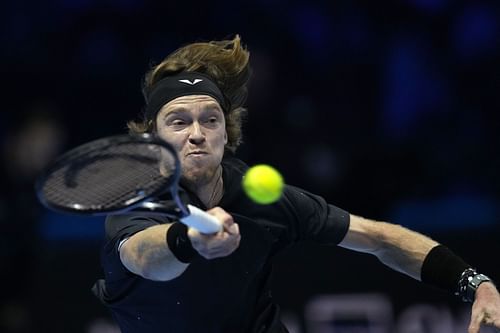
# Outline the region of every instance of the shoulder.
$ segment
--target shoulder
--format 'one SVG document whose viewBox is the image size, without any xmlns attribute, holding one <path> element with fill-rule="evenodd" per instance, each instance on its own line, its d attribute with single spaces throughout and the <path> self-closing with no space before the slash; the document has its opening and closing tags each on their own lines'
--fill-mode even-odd
<svg viewBox="0 0 500 333">
<path fill-rule="evenodd" d="M 238 174 L 242 175 L 249 168 L 247 164 L 240 159 L 236 158 L 234 155 L 230 154 L 227 153 L 224 157 L 221 163 L 224 169 L 228 171 L 230 175 Z"/>
<path fill-rule="evenodd" d="M 350 219 L 350 214 L 346 211 L 334 205 L 327 202 L 323 197 L 294 186 L 286 185 L 284 193 L 285 200 L 294 212 L 295 219 L 300 238 L 312 240 L 322 244 L 338 244 L 344 237 L 349 227 Z"/>
<path fill-rule="evenodd" d="M 107 215 L 105 223 L 105 231 L 107 240 L 118 239 L 122 239 L 126 237 L 130 237 L 133 234 L 152 226 L 165 223 L 168 223 L 168 220 L 159 216 L 149 216 L 142 214 L 133 214 L 118 215 Z"/>
</svg>

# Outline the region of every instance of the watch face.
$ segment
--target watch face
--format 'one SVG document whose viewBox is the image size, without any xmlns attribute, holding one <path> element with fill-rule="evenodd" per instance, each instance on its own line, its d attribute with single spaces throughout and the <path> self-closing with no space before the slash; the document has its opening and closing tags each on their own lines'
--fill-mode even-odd
<svg viewBox="0 0 500 333">
<path fill-rule="evenodd" d="M 482 282 L 486 282 L 491 280 L 486 276 L 483 274 L 478 274 L 473 277 L 470 282 L 477 288 Z"/>
<path fill-rule="evenodd" d="M 467 279 L 467 283 L 464 285 L 464 289 L 462 289 L 461 296 L 462 294 L 462 299 L 467 302 L 473 302 L 475 298 L 475 293 L 480 284 L 483 282 L 491 281 L 492 280 L 483 274 L 476 274 L 472 276 L 471 276 Z"/>
</svg>

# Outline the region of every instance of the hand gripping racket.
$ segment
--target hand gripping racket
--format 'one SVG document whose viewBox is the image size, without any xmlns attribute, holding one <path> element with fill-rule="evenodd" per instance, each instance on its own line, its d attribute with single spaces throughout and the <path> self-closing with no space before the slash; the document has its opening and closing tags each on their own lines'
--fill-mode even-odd
<svg viewBox="0 0 500 333">
<path fill-rule="evenodd" d="M 222 228 L 220 223 L 215 217 L 192 205 L 185 205 L 179 197 L 178 186 L 181 173 L 180 161 L 174 149 L 171 145 L 148 134 L 138 136 L 120 135 L 103 138 L 81 145 L 62 155 L 40 176 L 35 185 L 38 197 L 45 206 L 56 211 L 92 215 L 120 214 L 137 211 L 165 215 L 207 234 L 218 232 Z M 170 191 L 174 204 L 163 203 L 157 200 L 158 196 Z"/>
</svg>

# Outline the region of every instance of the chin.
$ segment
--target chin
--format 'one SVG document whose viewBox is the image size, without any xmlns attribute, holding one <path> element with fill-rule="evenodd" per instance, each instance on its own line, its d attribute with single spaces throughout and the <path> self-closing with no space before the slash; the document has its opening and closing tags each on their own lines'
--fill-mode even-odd
<svg viewBox="0 0 500 333">
<path fill-rule="evenodd" d="M 208 169 L 209 168 L 200 169 L 198 168 L 194 170 L 190 170 L 184 173 L 183 172 L 182 179 L 183 181 L 188 183 L 192 185 L 202 185 L 206 184 L 210 181 L 213 176 L 215 172 Z"/>
</svg>

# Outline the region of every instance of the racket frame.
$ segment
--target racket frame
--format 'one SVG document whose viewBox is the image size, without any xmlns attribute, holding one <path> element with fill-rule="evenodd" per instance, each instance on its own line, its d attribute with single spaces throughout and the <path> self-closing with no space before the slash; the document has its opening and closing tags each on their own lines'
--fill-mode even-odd
<svg viewBox="0 0 500 333">
<path fill-rule="evenodd" d="M 48 208 L 58 212 L 75 214 L 96 216 L 121 214 L 132 211 L 148 212 L 177 217 L 181 217 L 190 214 L 185 205 L 180 199 L 178 192 L 178 183 L 180 179 L 181 171 L 181 166 L 177 153 L 170 144 L 157 138 L 153 134 L 147 133 L 133 135 L 119 135 L 98 139 L 78 146 L 59 157 L 56 161 L 43 171 L 36 181 L 35 186 L 35 190 L 38 198 L 41 203 Z M 148 195 L 139 190 L 136 196 L 124 202 L 124 207 L 119 209 L 97 207 L 86 207 L 76 204 L 70 207 L 66 205 L 59 205 L 46 199 L 43 193 L 43 187 L 46 181 L 54 171 L 77 161 L 79 156 L 83 156 L 90 151 L 94 151 L 100 147 L 105 147 L 121 145 L 131 143 L 136 143 L 157 145 L 169 151 L 174 158 L 175 172 L 164 185 Z M 168 214 L 172 210 L 166 210 L 167 206 L 158 202 L 154 202 L 159 196 L 169 191 L 169 189 L 178 209 L 173 213 Z"/>
</svg>

